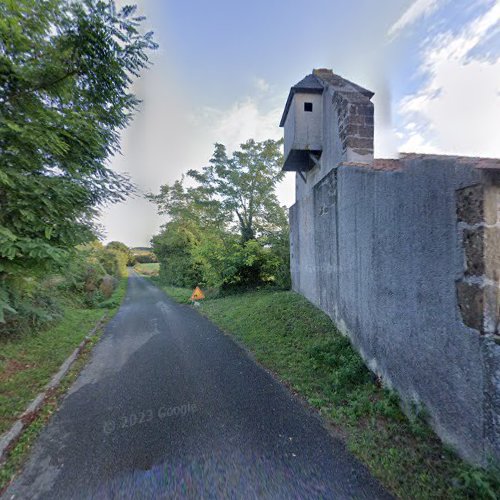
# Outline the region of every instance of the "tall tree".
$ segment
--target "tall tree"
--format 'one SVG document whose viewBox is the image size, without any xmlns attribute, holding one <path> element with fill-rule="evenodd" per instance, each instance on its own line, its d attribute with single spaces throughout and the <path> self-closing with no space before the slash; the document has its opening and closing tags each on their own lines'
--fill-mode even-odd
<svg viewBox="0 0 500 500">
<path fill-rule="evenodd" d="M 276 285 L 287 287 L 289 282 L 288 222 L 284 208 L 279 205 L 275 192 L 277 183 L 283 178 L 282 166 L 281 141 L 270 140 L 261 142 L 250 140 L 229 157 L 223 144 L 216 144 L 214 153 L 209 165 L 199 171 L 191 170 L 187 174 L 198 183 L 193 187 L 186 187 L 183 179 L 171 185 L 162 185 L 158 195 L 148 195 L 149 199 L 157 204 L 159 213 L 168 216 L 169 220 L 152 240 L 155 252 L 160 262 L 160 277 L 170 284 L 185 286 L 203 285 L 228 288 L 248 287 L 272 283 Z"/>
<path fill-rule="evenodd" d="M 133 80 L 148 63 L 147 51 L 156 47 L 151 33 L 141 34 L 140 27 L 143 18 L 135 15 L 135 7 L 129 6 L 117 11 L 113 1 L 87 0 L 0 0 L 0 277 L 4 283 L 9 275 L 56 259 L 68 248 L 93 238 L 96 209 L 104 204 L 122 200 L 132 188 L 127 179 L 109 169 L 107 159 L 119 150 L 119 133 L 130 121 L 139 101 L 129 89 Z"/>
<path fill-rule="evenodd" d="M 219 209 L 228 219 L 237 221 L 242 242 L 249 241 L 270 227 L 282 211 L 275 193 L 276 184 L 283 178 L 281 149 L 282 141 L 267 140 L 259 143 L 251 139 L 241 145 L 241 149 L 228 156 L 225 146 L 221 144 L 216 144 L 214 153 L 209 165 L 203 168 L 201 172 L 196 170 L 190 170 L 187 174 L 199 183 L 199 191 L 218 204 Z"/>
</svg>

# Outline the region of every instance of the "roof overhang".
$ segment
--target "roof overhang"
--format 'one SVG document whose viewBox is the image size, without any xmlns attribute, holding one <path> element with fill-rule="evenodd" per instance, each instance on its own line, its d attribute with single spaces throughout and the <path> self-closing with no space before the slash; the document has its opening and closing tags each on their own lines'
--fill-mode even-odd
<svg viewBox="0 0 500 500">
<path fill-rule="evenodd" d="M 309 171 L 314 167 L 321 156 L 322 150 L 305 150 L 291 149 L 287 157 L 284 162 L 282 170 L 285 171 Z"/>
</svg>

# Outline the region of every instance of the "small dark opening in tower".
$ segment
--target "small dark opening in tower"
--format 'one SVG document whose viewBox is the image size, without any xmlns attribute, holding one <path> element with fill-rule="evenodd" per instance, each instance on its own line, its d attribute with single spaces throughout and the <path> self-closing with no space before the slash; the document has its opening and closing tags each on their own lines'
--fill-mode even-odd
<svg viewBox="0 0 500 500">
<path fill-rule="evenodd" d="M 305 102 L 304 105 L 304 111 L 307 112 L 312 112 L 313 110 L 313 103 L 311 102 Z"/>
</svg>

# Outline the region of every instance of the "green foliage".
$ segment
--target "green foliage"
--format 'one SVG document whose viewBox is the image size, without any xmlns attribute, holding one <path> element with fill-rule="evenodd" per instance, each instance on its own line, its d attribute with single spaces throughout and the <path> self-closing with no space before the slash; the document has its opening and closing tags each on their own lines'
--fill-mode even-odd
<svg viewBox="0 0 500 500">
<path fill-rule="evenodd" d="M 269 282 L 269 277 L 264 272 L 269 254 L 269 250 L 263 247 L 259 241 L 253 239 L 240 244 L 235 242 L 228 253 L 223 256 L 224 267 L 221 287 L 223 291 L 239 290 L 249 288 L 254 288 Z"/>
<path fill-rule="evenodd" d="M 41 272 L 30 276 L 17 277 L 10 282 L 11 286 L 6 291 L 5 301 L 13 305 L 12 310 L 5 311 L 4 323 L 0 323 L 0 338 L 12 336 L 21 332 L 33 331 L 58 318 L 62 309 L 69 303 L 76 303 L 83 307 L 99 307 L 112 290 L 120 278 L 125 276 L 127 256 L 121 251 L 104 247 L 96 241 L 89 244 L 83 245 L 66 254 L 61 268 L 49 274 Z"/>
<path fill-rule="evenodd" d="M 497 500 L 500 495 L 500 470 L 497 468 L 489 470 L 473 469 L 466 468 L 460 475 L 459 487 L 464 496 L 468 498 L 480 498 L 484 499 Z"/>
<path fill-rule="evenodd" d="M 143 251 L 139 252 L 133 252 L 134 261 L 135 263 L 144 264 L 149 264 L 158 263 L 158 260 L 156 255 L 151 251 Z"/>
<path fill-rule="evenodd" d="M 83 309 L 71 303 L 62 310 L 62 318 L 57 324 L 46 330 L 19 336 L 14 339 L 0 339 L 0 433 L 6 431 L 24 410 L 29 402 L 44 388 L 61 364 L 78 345 L 102 317 L 105 311 L 101 309 Z M 24 430 L 19 440 L 9 452 L 5 461 L 0 468 L 0 492 L 4 489 L 23 465 L 39 433 L 57 408 L 59 403 L 87 361 L 92 348 L 100 337 L 103 329 L 99 329 L 87 342 L 79 357 L 54 393 L 50 395 L 35 418 Z M 122 280 L 109 302 L 108 319 L 116 311 L 126 292 L 126 280 Z"/>
<path fill-rule="evenodd" d="M 157 257 L 150 248 L 142 247 L 135 247 L 130 250 L 133 256 L 134 260 L 134 264 L 149 264 L 158 263 Z"/>
<path fill-rule="evenodd" d="M 264 240 L 265 247 L 268 249 L 268 257 L 263 267 L 263 271 L 269 278 L 269 282 L 273 282 L 278 287 L 287 290 L 291 288 L 290 259 L 290 252 L 289 229 L 286 217 L 279 225 L 279 229 L 272 233 L 268 233 Z M 284 216 L 284 211 L 281 212 Z"/>
<path fill-rule="evenodd" d="M 113 2 L 94 0 L 0 0 L 0 322 L 5 321 L 3 310 L 12 315 L 16 308 L 11 301 L 19 291 L 14 289 L 24 277 L 36 278 L 42 273 L 52 272 L 55 266 L 63 266 L 69 249 L 95 238 L 95 216 L 100 206 L 122 200 L 132 188 L 128 180 L 107 167 L 108 158 L 119 150 L 119 133 L 130 121 L 139 101 L 129 90 L 130 84 L 148 64 L 147 50 L 155 48 L 151 34 L 141 34 L 139 30 L 143 18 L 135 17 L 135 7 L 126 7 L 118 12 Z"/>
<path fill-rule="evenodd" d="M 237 220 L 241 237 L 243 243 L 252 239 L 274 227 L 276 213 L 281 210 L 275 192 L 276 185 L 283 178 L 281 149 L 282 141 L 269 140 L 262 142 L 256 142 L 252 139 L 241 145 L 241 149 L 228 156 L 224 145 L 217 143 L 209 166 L 203 167 L 202 171 L 190 170 L 187 174 L 199 183 L 197 191 L 209 201 L 226 220 L 231 222 Z"/>
<path fill-rule="evenodd" d="M 160 267 L 159 263 L 138 263 L 134 266 L 134 270 L 139 273 L 145 276 L 152 277 L 156 277 L 159 275 L 159 271 Z"/>
<path fill-rule="evenodd" d="M 9 305 L 3 308 L 3 315 L 0 322 L 0 337 L 10 333 L 28 329 L 35 330 L 45 323 L 54 320 L 59 316 L 60 310 L 60 304 L 55 295 L 52 286 L 52 278 L 45 279 L 39 276 L 26 277 L 17 277 L 11 282 L 11 286 L 0 291 L 3 295 L 4 303 Z"/>
<path fill-rule="evenodd" d="M 162 265 L 160 267 L 160 277 L 164 282 L 180 287 L 189 287 L 201 282 L 202 278 L 200 266 L 196 260 L 192 256 L 194 246 L 200 237 L 200 234 L 196 227 L 187 221 L 185 223 L 178 221 L 174 221 L 166 224 L 162 232 L 152 239 L 153 250 Z"/>
<path fill-rule="evenodd" d="M 129 253 L 108 245 L 99 255 L 99 261 L 108 275 L 119 277 L 123 277 L 127 276 L 127 268 L 130 257 Z"/>
<path fill-rule="evenodd" d="M 133 266 L 136 262 L 136 258 L 132 251 L 128 246 L 121 242 L 117 241 L 113 241 L 105 245 L 107 249 L 123 253 L 126 257 L 126 266 Z"/>
<path fill-rule="evenodd" d="M 165 284 L 181 287 L 193 287 L 197 285 L 221 288 L 224 292 L 268 285 L 290 288 L 288 223 L 284 208 L 279 205 L 275 192 L 276 185 L 282 179 L 280 141 L 257 142 L 250 140 L 241 145 L 241 149 L 229 157 L 223 145 L 217 143 L 209 166 L 205 167 L 200 171 L 189 170 L 188 175 L 199 183 L 193 187 L 185 187 L 183 178 L 172 185 L 162 185 L 158 195 L 149 195 L 148 198 L 157 204 L 159 213 L 166 215 L 171 219 L 152 240 L 153 249 L 160 263 L 160 277 Z"/>
</svg>

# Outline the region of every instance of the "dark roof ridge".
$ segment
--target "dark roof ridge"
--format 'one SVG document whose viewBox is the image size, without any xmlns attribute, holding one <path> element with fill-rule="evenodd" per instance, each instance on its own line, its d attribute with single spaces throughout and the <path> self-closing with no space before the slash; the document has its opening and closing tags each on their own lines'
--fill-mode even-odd
<svg viewBox="0 0 500 500">
<path fill-rule="evenodd" d="M 298 92 L 323 94 L 324 89 L 330 86 L 336 91 L 348 99 L 350 96 L 355 98 L 356 94 L 359 96 L 369 100 L 373 97 L 374 93 L 334 73 L 331 69 L 321 68 L 315 69 L 295 85 L 291 87 L 279 125 L 280 127 L 284 126 L 294 94 Z"/>
<path fill-rule="evenodd" d="M 337 74 L 333 73 L 333 71 L 329 69 L 322 68 L 320 69 L 313 69 L 313 75 L 327 84 L 339 90 L 347 92 L 349 87 L 352 89 L 351 91 L 357 92 L 361 94 L 370 99 L 374 96 L 374 92 L 371 91 L 349 80 L 348 80 Z"/>
<path fill-rule="evenodd" d="M 311 73 L 307 75 L 303 79 L 293 86 L 291 87 L 280 122 L 280 127 L 283 127 L 290 107 L 293 96 L 296 92 L 315 93 L 319 94 L 323 93 L 325 86 L 318 77 Z"/>
</svg>

